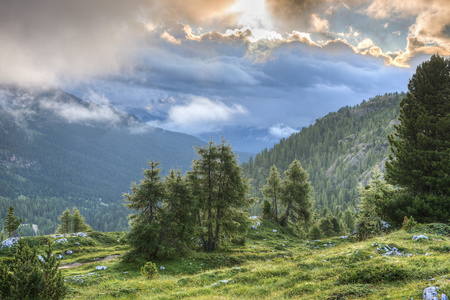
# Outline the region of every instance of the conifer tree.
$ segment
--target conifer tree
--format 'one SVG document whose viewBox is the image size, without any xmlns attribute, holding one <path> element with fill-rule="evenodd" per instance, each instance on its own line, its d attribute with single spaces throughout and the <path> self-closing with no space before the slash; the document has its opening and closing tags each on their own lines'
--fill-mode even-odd
<svg viewBox="0 0 450 300">
<path fill-rule="evenodd" d="M 73 207 L 72 214 L 69 209 L 66 209 L 58 219 L 60 220 L 61 224 L 57 227 L 56 233 L 62 234 L 66 233 L 77 232 L 91 231 L 93 229 L 89 225 L 85 223 L 85 219 L 84 218 L 76 207 Z"/>
<path fill-rule="evenodd" d="M 347 228 L 349 233 L 353 233 L 355 229 L 355 219 L 353 214 L 351 210 L 349 209 L 347 209 L 344 214 L 343 220 Z"/>
<path fill-rule="evenodd" d="M 285 208 L 285 210 L 281 216 L 279 222 L 283 226 L 287 226 L 289 222 L 296 223 L 302 222 L 307 224 L 310 220 L 311 210 L 313 202 L 311 196 L 312 188 L 308 180 L 309 176 L 307 172 L 303 168 L 298 160 L 294 160 L 289 167 L 289 168 L 285 173 L 285 177 L 282 183 L 281 201 Z"/>
<path fill-rule="evenodd" d="M 433 55 L 430 60 L 423 63 L 417 67 L 416 72 L 410 80 L 408 87 L 409 91 L 400 103 L 400 113 L 399 118 L 400 124 L 395 126 L 396 132 L 388 137 L 392 153 L 386 165 L 386 180 L 390 183 L 405 188 L 407 192 L 415 196 L 421 194 L 425 200 L 425 195 L 440 195 L 442 203 L 449 202 L 447 198 L 450 194 L 450 82 L 450 61 L 438 55 Z"/>
<path fill-rule="evenodd" d="M 143 255 L 149 258 L 153 258 L 158 253 L 158 246 L 159 234 L 162 228 L 161 215 L 162 203 L 165 198 L 166 193 L 165 188 L 160 176 L 159 162 L 152 161 L 148 163 L 149 169 L 144 170 L 143 175 L 145 176 L 137 186 L 133 181 L 131 188 L 131 194 L 125 194 L 125 199 L 128 203 L 124 205 L 137 212 L 129 216 L 131 228 L 128 236 L 128 240 L 133 249 L 128 256 L 139 255 Z"/>
<path fill-rule="evenodd" d="M 216 146 L 212 140 L 206 147 L 196 148 L 199 158 L 193 161 L 193 171 L 189 172 L 189 179 L 197 191 L 196 195 L 199 204 L 198 221 L 198 226 L 205 229 L 200 235 L 205 252 L 216 250 L 220 237 L 226 237 L 232 238 L 244 234 L 248 225 L 248 213 L 243 210 L 249 208 L 252 200 L 246 197 L 250 187 L 246 180 L 242 177 L 241 170 L 238 164 L 236 155 L 232 151 L 231 147 L 226 141 L 222 140 L 221 144 Z"/>
<path fill-rule="evenodd" d="M 273 213 L 272 211 L 273 218 L 275 222 L 278 222 L 278 204 L 277 202 L 280 197 L 281 193 L 281 187 L 282 189 L 280 175 L 275 165 L 273 165 L 270 170 L 269 178 L 267 178 L 267 182 L 265 186 L 262 188 L 262 192 L 265 198 L 271 200 L 272 200 L 272 207 Z"/>
<path fill-rule="evenodd" d="M 62 299 L 66 296 L 66 288 L 64 284 L 64 280 L 61 273 L 58 269 L 59 263 L 52 254 L 50 242 L 43 258 L 43 262 L 39 261 L 35 247 L 32 251 L 24 241 L 20 239 L 17 247 L 17 251 L 12 262 L 8 265 L 0 264 L 0 299 Z"/>
<path fill-rule="evenodd" d="M 22 221 L 22 218 L 18 219 L 14 214 L 14 207 L 11 205 L 8 210 L 7 212 L 7 216 L 5 218 L 5 228 L 8 234 L 8 237 L 12 237 L 13 233 L 18 229 Z"/>
<path fill-rule="evenodd" d="M 69 209 L 67 208 L 58 219 L 59 219 L 61 223 L 58 227 L 56 231 L 56 233 L 63 234 L 72 232 L 72 217 Z"/>
<path fill-rule="evenodd" d="M 372 178 L 369 183 L 369 184 L 364 187 L 360 187 L 361 202 L 359 206 L 360 212 L 357 220 L 358 222 L 358 236 L 362 239 L 364 239 L 379 232 L 379 229 L 377 225 L 378 221 L 383 217 L 381 208 L 383 202 L 393 189 L 393 187 L 385 182 L 381 177 L 382 175 L 378 168 L 375 168 L 373 172 Z"/>
<path fill-rule="evenodd" d="M 266 199 L 264 199 L 262 203 L 262 210 L 263 218 L 266 219 L 272 220 L 273 218 L 273 211 L 271 205 L 271 203 Z"/>
<path fill-rule="evenodd" d="M 89 225 L 85 223 L 85 219 L 81 214 L 79 210 L 75 207 L 73 207 L 72 212 L 72 217 L 71 215 L 72 223 L 72 232 L 80 232 L 91 231 L 92 229 Z"/>
<path fill-rule="evenodd" d="M 176 251 L 180 252 L 185 248 L 191 248 L 195 247 L 193 239 L 197 231 L 196 214 L 198 208 L 195 199 L 192 195 L 189 184 L 186 179 L 181 176 L 181 171 L 177 171 L 171 170 L 168 176 L 164 177 L 164 181 L 166 192 L 166 198 L 163 204 L 163 208 L 161 211 L 162 228 L 159 234 L 158 245 L 158 251 L 163 253 L 164 256 L 172 256 Z"/>
</svg>

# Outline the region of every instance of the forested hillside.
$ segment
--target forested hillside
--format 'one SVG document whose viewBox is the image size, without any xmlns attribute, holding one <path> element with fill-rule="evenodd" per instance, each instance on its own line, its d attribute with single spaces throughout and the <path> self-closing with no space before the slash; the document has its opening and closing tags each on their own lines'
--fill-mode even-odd
<svg viewBox="0 0 450 300">
<path fill-rule="evenodd" d="M 243 164 L 244 173 L 252 179 L 253 193 L 262 198 L 260 189 L 266 182 L 270 167 L 275 164 L 282 175 L 294 159 L 298 159 L 310 175 L 310 180 L 314 189 L 313 196 L 315 203 L 315 210 L 320 211 L 326 207 L 330 208 L 334 213 L 338 207 L 343 211 L 350 206 L 354 207 L 359 203 L 358 188 L 359 183 L 366 183 L 369 179 L 371 170 L 376 164 L 382 170 L 389 150 L 387 134 L 392 132 L 397 121 L 400 100 L 404 97 L 404 93 L 394 93 L 376 97 L 368 101 L 364 101 L 359 105 L 352 107 L 343 107 L 337 112 L 331 113 L 317 120 L 315 124 L 303 129 L 298 133 L 292 135 L 288 138 L 283 139 L 270 150 L 265 149 L 248 162 Z M 259 213 L 260 207 L 254 207 L 254 213 Z"/>
<path fill-rule="evenodd" d="M 27 90 L 4 86 L 0 92 L 0 212 L 5 212 L 10 204 L 16 208 L 16 215 L 23 217 L 23 223 L 39 225 L 39 234 L 53 233 L 58 223 L 58 216 L 67 208 L 77 206 L 86 220 L 94 229 L 103 231 L 124 230 L 128 224 L 126 217 L 129 212 L 123 206 L 123 193 L 129 192 L 130 183 L 141 179 L 143 169 L 148 167 L 146 163 L 150 160 L 160 161 L 163 172 L 167 173 L 170 168 L 188 169 L 194 157 L 194 146 L 200 146 L 205 143 L 194 137 L 147 126 L 132 115 L 128 115 L 117 112 L 114 108 L 101 106 L 81 100 L 60 90 Z M 31 229 L 23 228 L 25 233 L 31 233 Z"/>
</svg>

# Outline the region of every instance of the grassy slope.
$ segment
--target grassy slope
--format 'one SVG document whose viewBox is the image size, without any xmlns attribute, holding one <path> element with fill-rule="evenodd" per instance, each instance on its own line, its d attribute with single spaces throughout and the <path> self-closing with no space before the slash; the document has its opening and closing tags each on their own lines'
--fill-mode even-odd
<svg viewBox="0 0 450 300">
<path fill-rule="evenodd" d="M 421 299 L 423 288 L 434 285 L 440 287 L 440 291 L 450 295 L 450 236 L 427 232 L 423 229 L 415 233 L 409 233 L 402 230 L 362 242 L 354 242 L 353 239 L 329 238 L 314 242 L 304 241 L 283 232 L 283 228 L 265 221 L 257 230 L 250 229 L 248 238 L 245 246 L 230 245 L 228 249 L 211 254 L 195 253 L 169 261 L 156 261 L 160 275 L 158 279 L 148 280 L 141 276 L 138 265 L 121 262 L 119 258 L 99 263 L 98 259 L 109 255 L 123 254 L 128 247 L 121 242 L 122 233 L 91 233 L 89 238 L 78 237 L 69 239 L 67 244 L 56 244 L 54 253 L 58 254 L 69 249 L 75 252 L 62 258 L 62 263 L 80 262 L 85 264 L 79 267 L 63 270 L 70 291 L 68 298 L 97 299 L 121 298 L 126 299 L 254 299 L 283 299 L 287 298 L 310 299 L 412 299 Z M 378 250 L 380 244 L 394 246 L 404 253 L 413 253 L 411 257 L 392 257 L 382 256 L 385 250 Z M 431 240 L 412 241 L 412 236 L 424 232 Z M 100 265 L 108 266 L 107 270 L 98 271 L 94 268 Z M 37 244 L 37 238 L 28 238 L 30 243 Z M 2 260 L 8 257 L 0 256 Z"/>
</svg>

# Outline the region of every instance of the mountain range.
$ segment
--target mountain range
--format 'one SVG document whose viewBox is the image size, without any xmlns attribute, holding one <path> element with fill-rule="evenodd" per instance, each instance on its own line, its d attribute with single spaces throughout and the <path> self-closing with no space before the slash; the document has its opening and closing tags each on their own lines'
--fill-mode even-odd
<svg viewBox="0 0 450 300">
<path fill-rule="evenodd" d="M 56 228 L 57 218 L 66 207 L 77 206 L 88 223 L 96 230 L 124 230 L 127 226 L 126 216 L 128 212 L 123 206 L 123 193 L 130 192 L 130 182 L 143 179 L 142 171 L 150 160 L 160 161 L 163 175 L 173 168 L 188 171 L 195 156 L 194 147 L 205 145 L 204 141 L 192 136 L 168 131 L 146 125 L 133 115 L 120 113 L 111 106 L 102 106 L 84 101 L 59 89 L 28 89 L 4 86 L 0 90 L 0 211 L 6 212 L 7 206 L 12 205 L 16 208 L 16 214 L 24 217 L 24 223 L 40 224 L 41 233 L 52 233 Z"/>
</svg>

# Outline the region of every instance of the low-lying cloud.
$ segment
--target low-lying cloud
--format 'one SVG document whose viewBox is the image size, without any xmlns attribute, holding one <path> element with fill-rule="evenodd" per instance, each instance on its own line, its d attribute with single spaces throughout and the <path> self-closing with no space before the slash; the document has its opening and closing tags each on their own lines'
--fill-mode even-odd
<svg viewBox="0 0 450 300">
<path fill-rule="evenodd" d="M 292 128 L 281 123 L 280 123 L 270 127 L 269 132 L 272 135 L 278 138 L 284 138 L 288 137 L 294 133 L 300 131 L 293 128 Z"/>
<path fill-rule="evenodd" d="M 249 113 L 244 106 L 234 103 L 229 106 L 218 100 L 213 100 L 203 97 L 193 97 L 190 101 L 184 104 L 176 105 L 170 108 L 167 120 L 163 122 L 154 121 L 147 124 L 165 128 L 169 130 L 187 132 L 193 134 L 198 134 L 211 131 L 231 123 L 236 122 L 236 119 Z"/>
</svg>

